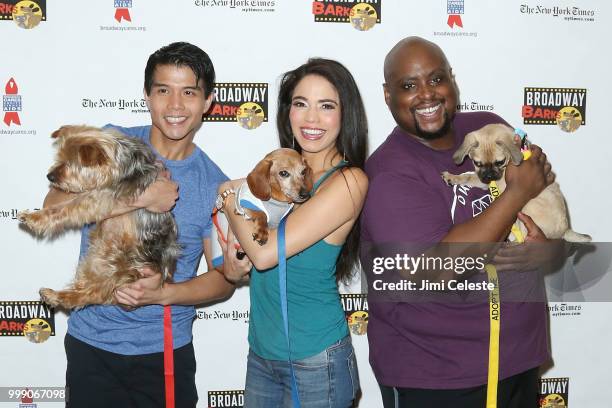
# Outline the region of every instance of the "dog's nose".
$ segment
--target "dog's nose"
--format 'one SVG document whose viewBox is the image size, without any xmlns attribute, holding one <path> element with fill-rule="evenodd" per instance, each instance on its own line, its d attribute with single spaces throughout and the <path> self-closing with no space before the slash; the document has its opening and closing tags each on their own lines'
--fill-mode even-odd
<svg viewBox="0 0 612 408">
<path fill-rule="evenodd" d="M 310 192 L 305 190 L 300 190 L 299 194 L 299 198 L 302 200 L 305 200 L 309 198 L 310 196 Z"/>
<path fill-rule="evenodd" d="M 46 177 L 47 177 L 47 179 L 51 182 L 55 182 L 57 179 L 55 174 L 53 173 L 48 173 Z"/>
</svg>

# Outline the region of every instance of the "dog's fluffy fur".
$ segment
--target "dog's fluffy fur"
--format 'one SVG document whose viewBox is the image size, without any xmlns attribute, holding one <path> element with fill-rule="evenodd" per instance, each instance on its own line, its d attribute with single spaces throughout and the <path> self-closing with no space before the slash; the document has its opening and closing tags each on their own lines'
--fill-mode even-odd
<svg viewBox="0 0 612 408">
<path fill-rule="evenodd" d="M 476 131 L 469 133 L 453 156 L 454 163 L 461 164 L 467 156 L 473 161 L 476 171 L 455 175 L 445 171 L 442 175 L 443 180 L 450 185 L 455 185 L 459 184 L 486 189 L 491 181 L 496 181 L 501 194 L 505 189 L 506 185 L 504 176 L 506 167 L 510 161 L 515 165 L 519 165 L 523 158 L 519 145 L 514 141 L 514 130 L 503 124 L 490 124 Z M 535 198 L 529 201 L 521 211 L 529 215 L 549 239 L 555 239 L 562 238 L 570 242 L 588 242 L 592 239 L 587 235 L 577 233 L 570 228 L 565 201 L 557 182 L 550 185 Z M 527 229 L 519 222 L 521 230 L 525 234 Z"/>
<path fill-rule="evenodd" d="M 177 229 L 173 216 L 169 213 L 154 213 L 142 208 L 117 217 L 107 218 L 117 203 L 129 204 L 155 181 L 162 168 L 149 148 L 138 139 L 126 137 L 116 131 L 84 126 L 64 126 L 53 133 L 57 150 L 56 162 L 47 175 L 52 187 L 70 193 L 76 193 L 73 199 L 60 205 L 33 212 L 24 211 L 18 214 L 18 219 L 34 233 L 40 236 L 53 236 L 68 228 L 77 228 L 89 223 L 97 223 L 90 233 L 88 255 L 80 261 L 74 281 L 64 290 L 60 291 L 44 288 L 40 290 L 41 297 L 48 305 L 72 308 L 92 304 L 114 304 L 114 290 L 122 285 L 136 281 L 140 276 L 139 271 L 145 266 L 163 274 L 164 281 L 171 281 L 181 249 L 177 243 Z"/>
<path fill-rule="evenodd" d="M 313 186 L 312 171 L 305 160 L 299 153 L 292 149 L 282 148 L 273 151 L 264 157 L 247 176 L 247 184 L 253 195 L 263 201 L 272 199 L 282 202 L 289 202 L 300 203 L 306 201 Z M 266 244 L 268 237 L 268 228 L 265 212 L 245 209 L 248 216 L 254 220 L 256 227 L 252 238 L 261 245 Z"/>
</svg>

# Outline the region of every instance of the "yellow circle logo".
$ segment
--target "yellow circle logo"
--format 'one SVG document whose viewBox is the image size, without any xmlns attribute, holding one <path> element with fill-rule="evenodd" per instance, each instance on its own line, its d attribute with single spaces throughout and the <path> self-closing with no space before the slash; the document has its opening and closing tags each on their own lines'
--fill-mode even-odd
<svg viewBox="0 0 612 408">
<path fill-rule="evenodd" d="M 30 320 L 24 324 L 23 332 L 25 337 L 30 341 L 34 343 L 41 343 L 45 341 L 50 337 L 51 333 L 51 327 L 45 320 L 36 318 Z"/>
<path fill-rule="evenodd" d="M 359 3 L 351 8 L 349 20 L 354 28 L 360 31 L 366 31 L 372 28 L 376 23 L 378 18 L 376 10 L 370 5 L 365 3 Z"/>
<path fill-rule="evenodd" d="M 566 406 L 564 399 L 559 395 L 557 394 L 551 394 L 541 399 L 540 406 L 542 408 L 565 408 Z"/>
<path fill-rule="evenodd" d="M 368 317 L 368 313 L 364 311 L 356 311 L 351 314 L 348 318 L 348 325 L 351 332 L 356 335 L 364 335 L 367 331 Z"/>
<path fill-rule="evenodd" d="M 581 125 L 583 119 L 580 112 L 574 107 L 568 107 L 566 106 L 557 113 L 556 120 L 557 125 L 565 132 L 573 132 L 578 129 Z"/>
<path fill-rule="evenodd" d="M 19 2 L 13 7 L 12 16 L 14 22 L 20 27 L 26 29 L 30 29 L 36 27 L 41 21 L 43 17 L 41 8 L 38 4 L 33 1 L 25 0 Z"/>
<path fill-rule="evenodd" d="M 250 130 L 259 127 L 264 120 L 264 112 L 261 106 L 256 103 L 250 102 L 246 102 L 239 107 L 236 112 L 236 118 L 239 124 L 244 128 Z"/>
</svg>

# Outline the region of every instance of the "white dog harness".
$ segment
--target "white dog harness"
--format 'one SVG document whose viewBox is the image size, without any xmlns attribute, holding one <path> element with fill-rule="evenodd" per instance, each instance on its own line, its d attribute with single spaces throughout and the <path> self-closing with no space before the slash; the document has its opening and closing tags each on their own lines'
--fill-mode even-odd
<svg viewBox="0 0 612 408">
<path fill-rule="evenodd" d="M 265 213 L 267 219 L 268 227 L 273 229 L 278 227 L 281 220 L 290 212 L 293 207 L 294 203 L 283 202 L 272 199 L 265 201 L 263 201 L 253 195 L 248 186 L 247 182 L 245 182 L 237 189 L 235 196 L 235 206 L 237 213 L 241 215 L 246 219 L 252 218 L 245 213 L 244 209 L 248 209 L 256 211 L 261 211 Z"/>
</svg>

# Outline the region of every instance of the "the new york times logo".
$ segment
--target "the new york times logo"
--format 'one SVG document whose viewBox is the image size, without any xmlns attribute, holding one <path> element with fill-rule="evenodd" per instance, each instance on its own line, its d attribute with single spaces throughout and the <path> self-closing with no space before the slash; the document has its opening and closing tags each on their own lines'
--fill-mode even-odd
<svg viewBox="0 0 612 408">
<path fill-rule="evenodd" d="M 568 6 L 546 6 L 538 5 L 520 4 L 520 10 L 521 14 L 532 15 L 538 15 L 549 16 L 555 18 L 561 17 L 566 21 L 587 21 L 591 22 L 595 20 L 595 10 L 582 8 L 575 6 L 570 7 Z"/>
<path fill-rule="evenodd" d="M 323 0 L 319 1 L 314 1 L 312 5 L 312 11 L 315 22 L 349 23 L 356 29 L 360 31 L 367 31 L 376 25 L 381 22 L 381 0 Z"/>
<path fill-rule="evenodd" d="M 214 8 L 223 7 L 233 9 L 239 9 L 245 12 L 274 12 L 277 1 L 275 0 L 195 0 L 193 5 L 200 7 Z"/>
<path fill-rule="evenodd" d="M 582 125 L 586 125 L 586 100 L 587 90 L 580 88 L 536 88 L 529 87 L 524 89 L 524 102 L 522 110 L 522 116 L 524 119 L 524 124 L 537 125 L 556 125 L 566 132 L 572 132 L 578 129 Z"/>
<path fill-rule="evenodd" d="M 582 304 L 553 303 L 549 303 L 548 308 L 549 314 L 554 317 L 576 316 L 580 316 L 582 313 Z"/>
<path fill-rule="evenodd" d="M 46 20 L 46 0 L 39 0 L 35 1 L 25 0 L 5 0 L 0 2 L 0 21 L 7 20 L 5 21 L 12 20 L 19 27 L 25 29 L 31 29 L 39 25 L 39 23 Z"/>
<path fill-rule="evenodd" d="M 208 391 L 208 408 L 233 408 L 244 407 L 244 390 L 230 390 L 226 391 Z"/>
<path fill-rule="evenodd" d="M 369 316 L 368 311 L 369 309 L 366 294 L 341 294 L 341 300 L 349 328 L 351 333 L 357 335 L 362 335 L 366 333 Z"/>
<path fill-rule="evenodd" d="M 54 311 L 40 301 L 0 301 L 0 336 L 24 336 L 29 340 L 35 343 L 45 342 L 51 336 L 55 335 Z"/>
<path fill-rule="evenodd" d="M 215 101 L 210 111 L 203 118 L 203 122 L 236 122 L 244 128 L 249 130 L 257 128 L 264 122 L 268 122 L 268 83 L 217 83 L 213 91 L 215 95 Z"/>
<path fill-rule="evenodd" d="M 538 407 L 543 408 L 564 408 L 568 406 L 569 378 L 540 378 L 539 400 Z"/>
</svg>

